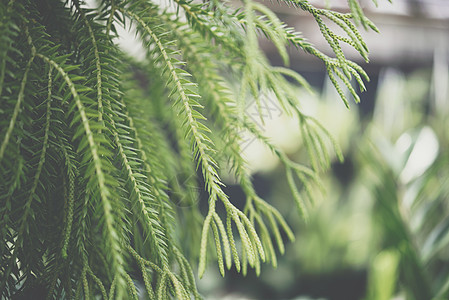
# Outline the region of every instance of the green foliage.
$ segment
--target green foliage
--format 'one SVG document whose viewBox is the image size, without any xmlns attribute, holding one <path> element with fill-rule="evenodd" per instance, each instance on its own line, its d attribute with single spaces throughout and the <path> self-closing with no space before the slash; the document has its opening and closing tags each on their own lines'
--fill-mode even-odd
<svg viewBox="0 0 449 300">
<path fill-rule="evenodd" d="M 367 290 L 359 293 L 360 298 L 366 292 L 365 299 L 445 299 L 449 296 L 448 247 L 449 242 L 448 211 L 448 158 L 445 150 L 448 144 L 447 124 L 449 94 L 445 91 L 434 88 L 448 81 L 447 69 L 433 69 L 433 77 L 427 68 L 405 74 L 389 68 L 382 72 L 373 116 L 366 116 L 361 120 L 347 112 L 332 129 L 342 133 L 340 143 L 349 162 L 349 176 L 342 181 L 340 172 L 333 173 L 324 183 L 327 190 L 331 190 L 325 202 L 312 212 L 308 227 L 297 239 L 297 247 L 302 246 L 296 257 L 287 262 L 280 261 L 281 270 L 285 265 L 294 270 L 301 268 L 300 275 L 292 280 L 299 281 L 311 274 L 322 279 L 331 274 L 338 276 L 349 270 L 368 270 Z M 327 101 L 317 112 L 318 116 L 325 116 L 329 113 L 335 114 L 336 109 Z M 361 123 L 367 124 L 363 129 L 353 125 Z M 319 284 L 325 285 L 320 279 Z"/>
<path fill-rule="evenodd" d="M 280 253 L 284 252 L 283 234 L 293 241 L 294 235 L 279 211 L 256 194 L 240 145 L 240 132 L 247 131 L 267 146 L 285 165 L 287 179 L 300 213 L 306 218 L 308 201 L 312 200 L 312 187 L 319 184 L 318 172 L 328 167 L 330 162 L 328 142 L 335 144 L 327 131 L 317 121 L 302 112 L 295 91 L 296 82 L 308 88 L 306 81 L 298 74 L 286 68 L 271 66 L 259 47 L 257 38 L 263 34 L 274 43 L 283 59 L 288 64 L 287 46 L 292 45 L 321 59 L 343 101 L 349 105 L 338 80 L 350 90 L 357 102 L 358 97 L 350 81 L 353 75 L 362 90 L 365 73 L 358 65 L 346 59 L 340 46 L 340 41 L 353 47 L 367 60 L 367 48 L 354 24 L 376 28 L 363 15 L 356 1 L 349 1 L 353 13 L 345 14 L 313 7 L 306 1 L 283 1 L 312 14 L 336 57 L 328 57 L 283 23 L 262 3 L 245 0 L 241 9 L 233 8 L 229 3 L 214 1 L 199 3 L 181 0 L 172 1 L 177 13 L 170 13 L 162 5 L 142 0 L 130 1 L 99 0 L 95 9 L 89 9 L 80 1 L 32 0 L 12 0 L 0 2 L 0 179 L 0 287 L 2 298 L 23 297 L 42 290 L 48 299 L 101 297 L 112 299 L 138 298 L 137 281 L 142 282 L 149 299 L 199 299 L 191 264 L 198 260 L 199 276 L 203 276 L 209 258 L 216 258 L 222 275 L 233 266 L 246 275 L 249 266 L 259 273 L 262 261 L 277 265 L 275 244 Z M 261 95 L 272 93 L 284 110 L 298 119 L 311 164 L 295 163 L 267 139 L 243 111 L 247 102 L 254 98 L 262 117 Z M 115 43 L 118 27 L 134 29 L 146 52 L 145 62 L 136 62 L 120 51 Z M 224 192 L 220 171 L 229 168 L 246 195 L 245 207 L 241 211 Z M 204 179 L 209 208 L 204 219 L 200 211 L 200 196 L 191 189 Z M 347 36 L 336 35 L 325 23 L 323 17 L 343 29 Z"/>
<path fill-rule="evenodd" d="M 446 167 L 448 160 L 444 151 L 448 143 L 448 135 L 444 132 L 447 125 L 447 112 L 434 97 L 427 97 L 431 82 L 437 86 L 436 82 L 446 82 L 446 75 L 435 69 L 433 79 L 427 74 L 412 74 L 406 78 L 395 72 L 387 72 L 379 97 L 383 97 L 387 91 L 391 95 L 391 87 L 397 91 L 394 96 L 398 104 L 394 117 L 388 99 L 378 99 L 374 119 L 367 133 L 373 140 L 361 149 L 363 154 L 361 162 L 370 175 L 366 180 L 373 192 L 374 207 L 373 212 L 374 219 L 382 238 L 379 247 L 384 258 L 389 255 L 391 259 L 396 260 L 397 270 L 380 269 L 375 263 L 372 268 L 373 277 L 382 273 L 386 276 L 397 273 L 398 286 L 384 286 L 393 293 L 401 292 L 409 299 L 446 299 L 449 294 L 449 274 L 447 266 L 447 259 L 449 239 L 448 214 L 448 196 L 447 179 L 449 175 Z M 391 132 L 388 124 L 393 117 L 398 126 Z M 371 299 L 378 299 L 381 294 L 378 290 Z M 442 97 L 447 104 L 448 98 L 447 93 Z"/>
</svg>

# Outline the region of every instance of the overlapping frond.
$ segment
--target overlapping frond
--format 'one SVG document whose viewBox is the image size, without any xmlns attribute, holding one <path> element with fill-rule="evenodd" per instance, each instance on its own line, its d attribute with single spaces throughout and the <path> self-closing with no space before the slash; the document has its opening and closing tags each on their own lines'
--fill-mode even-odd
<svg viewBox="0 0 449 300">
<path fill-rule="evenodd" d="M 302 113 L 296 91 L 298 85 L 311 89 L 303 77 L 287 68 L 271 66 L 259 46 L 258 38 L 264 34 L 276 46 L 285 64 L 289 62 L 287 47 L 292 45 L 320 58 L 327 66 L 331 79 L 345 102 L 338 77 L 358 100 L 350 81 L 354 75 L 362 89 L 367 76 L 359 66 L 345 58 L 340 46 L 342 42 L 351 45 L 366 59 L 368 50 L 354 24 L 372 25 L 362 14 L 354 1 L 350 1 L 353 14 L 342 14 L 315 8 L 305 1 L 289 2 L 311 13 L 334 52 L 335 59 L 324 55 L 261 3 L 245 0 L 238 9 L 224 2 L 172 1 L 177 12 L 169 13 L 159 4 L 141 0 L 116 1 L 104 0 L 91 10 L 80 1 L 49 1 L 11 0 L 0 3 L 0 232 L 0 287 L 2 298 L 29 297 L 37 290 L 46 291 L 40 298 L 55 299 L 107 298 L 112 299 L 138 298 L 139 292 L 137 281 L 141 283 L 150 299 L 200 299 L 192 269 L 198 265 L 200 278 L 204 274 L 209 258 L 216 258 L 221 275 L 233 266 L 245 275 L 251 267 L 259 274 L 262 261 L 277 265 L 276 253 L 285 251 L 284 236 L 293 241 L 294 234 L 274 204 L 258 197 L 246 161 L 242 156 L 241 133 L 247 131 L 264 144 L 278 157 L 285 167 L 286 178 L 300 213 L 307 219 L 307 207 L 313 199 L 313 186 L 320 186 L 318 173 L 329 166 L 333 139 L 316 120 Z M 284 111 L 298 119 L 304 147 L 309 155 L 309 163 L 294 162 L 271 142 L 245 114 L 244 108 L 248 101 L 255 101 L 262 121 L 263 95 L 271 95 Z M 145 51 L 145 62 L 137 62 L 123 54 L 114 42 L 119 27 L 135 31 Z M 225 194 L 221 171 L 230 171 L 245 194 L 245 203 L 242 208 Z M 348 36 L 341 36 L 330 31 L 323 18 L 343 28 Z"/>
</svg>

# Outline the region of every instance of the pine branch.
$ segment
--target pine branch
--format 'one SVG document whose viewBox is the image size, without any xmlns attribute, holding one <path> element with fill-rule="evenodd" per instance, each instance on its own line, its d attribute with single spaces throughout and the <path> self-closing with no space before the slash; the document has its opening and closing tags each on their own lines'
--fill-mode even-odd
<svg viewBox="0 0 449 300">
<path fill-rule="evenodd" d="M 178 97 L 175 102 L 179 110 L 184 116 L 184 122 L 187 126 L 186 135 L 190 137 L 195 159 L 201 164 L 204 178 L 205 178 L 207 190 L 209 194 L 209 212 L 204 222 L 202 234 L 199 269 L 200 277 L 204 273 L 205 268 L 208 231 L 215 212 L 215 204 L 218 198 L 222 201 L 231 217 L 236 223 L 239 233 L 244 241 L 245 250 L 251 254 L 249 262 L 253 266 L 256 262 L 256 253 L 260 253 L 260 258 L 264 261 L 264 253 L 258 236 L 247 217 L 231 204 L 224 193 L 221 188 L 222 183 L 215 168 L 217 164 L 208 153 L 213 151 L 210 140 L 203 132 L 209 131 L 203 124 L 197 121 L 205 118 L 193 108 L 196 107 L 201 107 L 194 98 L 198 97 L 197 93 L 191 89 L 196 86 L 185 78 L 190 75 L 185 71 L 175 67 L 174 63 L 179 64 L 179 61 L 170 57 L 168 49 L 163 45 L 162 41 L 154 31 L 135 13 L 129 11 L 121 10 L 132 18 L 136 20 L 143 29 L 151 38 L 156 44 L 161 56 L 165 63 L 171 81 L 174 85 L 172 95 L 176 93 Z M 253 247 L 250 242 L 250 236 L 254 239 L 257 248 L 254 253 Z M 247 230 L 249 230 L 250 234 L 249 236 Z"/>
<path fill-rule="evenodd" d="M 273 42 L 285 64 L 289 64 L 288 45 L 292 45 L 316 56 L 325 63 L 330 77 L 344 101 L 343 84 L 358 99 L 350 80 L 354 77 L 363 91 L 367 76 L 360 66 L 347 60 L 340 47 L 341 43 L 349 44 L 366 59 L 368 51 L 355 25 L 374 27 L 363 15 L 356 0 L 348 1 L 353 14 L 343 14 L 315 8 L 306 1 L 285 1 L 311 13 L 335 54 L 335 59 L 323 54 L 261 3 L 245 0 L 241 9 L 236 9 L 224 2 L 197 2 L 175 0 L 176 13 L 169 13 L 160 6 L 141 0 L 119 1 L 105 0 L 88 10 L 82 1 L 8 1 L 0 2 L 0 176 L 3 180 L 0 184 L 0 265 L 2 298 L 25 297 L 37 284 L 46 290 L 47 299 L 72 298 L 138 298 L 137 282 L 142 282 L 150 299 L 200 299 L 190 261 L 198 261 L 199 275 L 203 277 L 209 257 L 216 258 L 221 275 L 233 265 L 245 275 L 250 266 L 258 275 L 265 260 L 277 265 L 277 252 L 285 253 L 283 234 L 293 241 L 294 235 L 279 211 L 257 195 L 240 143 L 242 131 L 248 131 L 269 148 L 284 164 L 287 181 L 300 212 L 305 215 L 315 187 L 320 185 L 318 172 L 327 168 L 332 160 L 328 149 L 336 145 L 326 130 L 314 119 L 302 113 L 296 91 L 296 83 L 310 90 L 304 78 L 287 68 L 272 67 L 259 45 L 258 38 L 263 35 Z M 309 155 L 310 167 L 294 162 L 275 146 L 244 115 L 245 102 L 255 100 L 261 118 L 266 105 L 260 97 L 264 95 L 273 95 L 285 112 L 298 118 L 304 148 Z M 118 35 L 117 26 L 135 30 L 146 52 L 145 63 L 135 62 L 119 50 L 114 39 Z M 245 193 L 246 201 L 243 211 L 225 194 L 220 172 L 228 168 Z M 196 189 L 203 180 L 209 207 L 205 217 L 201 216 L 202 199 Z M 344 34 L 335 34 L 325 22 L 330 22 L 342 28 Z"/>
<path fill-rule="evenodd" d="M 101 200 L 101 205 L 103 209 L 105 232 L 105 237 L 111 248 L 109 249 L 111 261 L 111 269 L 115 270 L 118 276 L 119 286 L 124 283 L 120 282 L 124 276 L 125 272 L 123 266 L 124 262 L 121 254 L 119 236 L 112 211 L 113 207 L 111 193 L 106 183 L 106 178 L 103 167 L 104 164 L 100 158 L 98 145 L 92 131 L 91 126 L 79 93 L 85 91 L 87 88 L 77 88 L 74 82 L 64 68 L 54 60 L 42 54 L 39 53 L 35 55 L 40 58 L 54 68 L 62 77 L 66 83 L 73 98 L 79 113 L 79 117 L 85 134 L 85 140 L 83 137 L 80 147 L 89 149 L 89 152 L 83 152 L 89 156 L 83 159 L 88 160 L 92 159 L 95 172 L 95 178 L 99 188 L 99 193 Z"/>
<path fill-rule="evenodd" d="M 204 105 L 211 110 L 212 117 L 219 122 L 222 133 L 220 137 L 222 140 L 227 141 L 224 146 L 225 152 L 229 155 L 234 172 L 239 181 L 241 186 L 247 197 L 247 202 L 245 211 L 249 212 L 250 220 L 257 219 L 257 224 L 261 229 L 261 235 L 265 250 L 270 249 L 271 259 L 274 265 L 276 264 L 276 257 L 274 253 L 269 232 L 258 213 L 260 212 L 265 213 L 270 220 L 273 230 L 276 234 L 281 252 L 283 252 L 283 244 L 279 238 L 279 231 L 277 225 L 273 220 L 272 214 L 276 215 L 290 239 L 294 240 L 294 237 L 290 229 L 279 213 L 272 207 L 257 196 L 251 181 L 246 162 L 240 155 L 241 151 L 239 144 L 240 140 L 239 137 L 240 129 L 237 122 L 231 117 L 237 115 L 234 109 L 236 105 L 230 98 L 231 94 L 224 85 L 223 80 L 214 70 L 216 67 L 212 62 L 207 54 L 199 51 L 192 43 L 195 38 L 194 34 L 187 37 L 181 37 L 184 32 L 179 30 L 180 40 L 180 46 L 185 47 L 189 64 L 196 78 L 198 78 L 200 86 L 206 86 L 216 92 L 210 93 L 207 88 L 201 91 L 207 101 Z M 217 223 L 213 228 L 214 237 L 217 243 L 218 236 L 217 225 L 222 236 L 226 236 L 224 227 L 217 215 L 213 215 Z M 225 247 L 226 266 L 230 268 L 231 253 L 229 247 Z M 219 260 L 221 272 L 224 272 L 223 266 L 219 255 Z M 226 245 L 230 242 L 227 241 L 222 244 Z M 254 203 L 257 207 L 258 211 L 255 210 Z M 253 226 L 256 226 L 253 220 Z"/>
<path fill-rule="evenodd" d="M 10 120 L 9 125 L 0 147 L 0 163 L 3 158 L 6 148 L 8 144 L 15 126 L 17 118 L 21 109 L 21 105 L 24 100 L 26 84 L 27 84 L 28 77 L 31 67 L 36 55 L 36 49 L 32 44 L 31 37 L 28 36 L 27 41 L 30 46 L 31 50 L 31 56 L 28 61 L 25 68 L 24 74 L 21 81 L 20 88 L 18 96 L 11 119 Z"/>
</svg>

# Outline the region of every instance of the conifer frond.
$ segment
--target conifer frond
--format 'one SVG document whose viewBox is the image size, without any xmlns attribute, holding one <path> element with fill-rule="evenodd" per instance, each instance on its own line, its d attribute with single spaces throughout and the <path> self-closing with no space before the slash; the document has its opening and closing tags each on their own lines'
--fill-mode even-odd
<svg viewBox="0 0 449 300">
<path fill-rule="evenodd" d="M 332 81 L 346 103 L 340 84 L 345 85 L 357 100 L 357 95 L 350 81 L 352 75 L 362 89 L 367 76 L 360 66 L 346 59 L 339 43 L 351 44 L 366 60 L 368 51 L 354 23 L 375 28 L 362 14 L 355 0 L 349 1 L 353 14 L 345 14 L 314 8 L 306 1 L 286 1 L 311 13 L 335 53 L 335 59 L 324 55 L 293 29 L 288 27 L 263 4 L 247 0 L 237 9 L 224 2 L 173 1 L 176 12 L 170 13 L 161 5 L 142 0 L 115 1 L 111 0 L 98 1 L 91 10 L 81 1 L 48 1 L 11 0 L 0 3 L 0 193 L 0 287 L 2 298 L 26 297 L 36 286 L 45 289 L 47 299 L 134 298 L 138 296 L 137 282 L 142 283 L 150 299 L 200 299 L 193 270 L 197 267 L 201 278 L 210 259 L 216 260 L 221 274 L 232 267 L 245 275 L 251 267 L 259 275 L 262 261 L 277 266 L 277 252 L 285 252 L 283 235 L 294 241 L 294 234 L 274 204 L 260 198 L 254 187 L 247 163 L 242 156 L 241 131 L 248 131 L 269 148 L 283 164 L 294 200 L 305 219 L 315 186 L 320 186 L 319 173 L 329 166 L 334 143 L 328 132 L 314 119 L 302 113 L 296 90 L 297 84 L 310 89 L 303 77 L 288 68 L 271 66 L 259 45 L 258 38 L 263 35 L 273 42 L 285 64 L 289 63 L 288 46 L 292 45 L 316 56 L 325 63 Z M 303 164 L 291 160 L 268 139 L 245 114 L 244 108 L 249 101 L 255 101 L 262 121 L 265 104 L 261 98 L 268 94 L 288 114 L 298 118 L 303 147 L 308 154 L 309 163 Z M 137 62 L 123 54 L 115 43 L 119 27 L 135 30 L 145 52 L 144 62 Z M 246 200 L 243 210 L 225 194 L 221 176 L 223 171 L 229 171 L 244 192 Z M 347 35 L 336 35 L 324 22 L 331 22 L 342 28 Z M 208 210 L 204 217 L 201 211 L 205 197 L 208 202 Z"/>
<path fill-rule="evenodd" d="M 217 164 L 212 158 L 210 153 L 215 152 L 212 142 L 206 133 L 211 131 L 198 120 L 205 120 L 204 116 L 195 109 L 203 107 L 193 98 L 199 97 L 195 90 L 196 86 L 186 78 L 191 75 L 174 64 L 183 64 L 169 55 L 171 51 L 163 45 L 163 41 L 158 34 L 150 28 L 151 24 L 145 23 L 137 14 L 127 11 L 123 11 L 138 22 L 143 29 L 156 44 L 161 56 L 165 63 L 165 68 L 169 78 L 169 82 L 173 83 L 171 96 L 175 96 L 174 101 L 180 114 L 184 115 L 183 124 L 185 132 L 185 138 L 190 140 L 191 147 L 193 150 L 193 156 L 197 163 L 201 167 L 207 190 L 209 194 L 209 212 L 205 219 L 203 227 L 200 254 L 199 273 L 201 277 L 205 271 L 206 261 L 207 239 L 210 226 L 216 226 L 211 219 L 217 217 L 215 210 L 215 204 L 218 199 L 222 201 L 226 209 L 226 213 L 231 215 L 232 220 L 236 223 L 237 228 L 244 245 L 243 252 L 248 254 L 250 266 L 254 266 L 259 260 L 258 253 L 263 261 L 264 259 L 264 253 L 258 236 L 252 225 L 248 220 L 247 217 L 231 204 L 221 187 L 223 185 L 216 170 Z M 218 257 L 222 272 L 224 270 L 223 265 L 220 259 L 221 255 L 221 249 L 218 237 L 218 233 L 215 229 L 215 237 Z M 222 239 L 227 240 L 226 234 Z"/>
<path fill-rule="evenodd" d="M 95 82 L 96 92 L 92 96 L 97 98 L 98 122 L 110 127 L 110 131 L 114 142 L 121 167 L 121 175 L 125 183 L 124 187 L 129 194 L 131 208 L 130 211 L 136 215 L 145 232 L 144 241 L 150 236 L 149 240 L 152 251 L 160 262 L 167 264 L 167 242 L 158 218 L 158 214 L 154 207 L 155 201 L 149 189 L 147 176 L 141 170 L 141 148 L 134 149 L 134 142 L 138 146 L 142 146 L 129 135 L 132 130 L 124 121 L 120 109 L 123 110 L 123 104 L 118 100 L 121 97 L 118 84 L 119 70 L 113 67 L 121 63 L 112 56 L 114 52 L 114 46 L 109 44 L 108 38 L 102 33 L 100 28 L 95 31 L 92 25 L 96 25 L 95 22 L 91 22 L 77 4 L 77 9 L 90 38 L 92 47 L 87 48 L 93 51 L 84 53 L 87 74 L 92 74 L 87 79 L 86 86 L 90 82 Z M 109 113 L 103 116 L 105 108 Z M 132 123 L 131 119 L 128 114 L 127 119 Z"/>
<path fill-rule="evenodd" d="M 64 68 L 54 60 L 38 52 L 37 56 L 53 67 L 61 76 L 68 86 L 68 92 L 74 100 L 74 105 L 69 109 L 72 110 L 76 107 L 79 115 L 73 117 L 72 126 L 74 121 L 80 121 L 79 127 L 76 128 L 74 139 L 81 135 L 81 131 L 85 132 L 79 143 L 78 152 L 83 153 L 82 163 L 93 162 L 85 169 L 93 175 L 87 184 L 87 188 L 95 195 L 100 196 L 99 209 L 103 210 L 101 221 L 104 228 L 104 234 L 107 241 L 111 247 L 109 250 L 111 268 L 117 272 L 118 282 L 125 273 L 123 266 L 124 262 L 120 251 L 120 235 L 115 224 L 118 220 L 115 214 L 114 210 L 116 206 L 113 193 L 111 193 L 109 185 L 113 182 L 104 170 L 110 168 L 109 163 L 103 156 L 109 155 L 106 149 L 101 149 L 101 142 L 103 138 L 99 134 L 97 137 L 93 131 L 95 126 L 98 130 L 102 129 L 102 125 L 92 124 L 88 117 L 97 116 L 95 113 L 90 111 L 83 103 L 80 93 L 90 90 L 87 87 L 79 88 L 75 85 L 76 80 L 84 79 L 79 76 L 75 77 L 70 75 Z M 86 103 L 90 103 L 89 98 L 85 98 Z M 98 184 L 98 190 L 95 189 Z"/>
<path fill-rule="evenodd" d="M 20 112 L 22 103 L 25 97 L 25 89 L 27 84 L 29 71 L 30 73 L 31 66 L 36 55 L 36 50 L 34 46 L 31 42 L 31 38 L 28 37 L 27 41 L 30 46 L 31 50 L 31 55 L 25 67 L 24 73 L 20 83 L 20 87 L 17 98 L 12 115 L 10 119 L 9 124 L 6 131 L 1 143 L 0 148 L 0 163 L 3 158 L 5 151 L 11 137 L 13 130 L 14 130 L 19 113 Z M 6 63 L 6 58 L 5 61 Z"/>
<path fill-rule="evenodd" d="M 245 210 L 254 227 L 260 227 L 260 234 L 265 251 L 269 252 L 273 265 L 276 265 L 276 258 L 271 241 L 270 232 L 265 225 L 259 213 L 265 214 L 270 220 L 271 228 L 275 234 L 281 252 L 283 252 L 283 244 L 279 237 L 280 235 L 278 225 L 274 220 L 274 215 L 279 221 L 282 228 L 287 234 L 290 239 L 294 241 L 294 237 L 290 229 L 278 211 L 257 196 L 253 186 L 251 180 L 245 160 L 241 157 L 240 141 L 239 134 L 241 130 L 233 118 L 237 114 L 235 110 L 236 107 L 231 98 L 231 93 L 226 86 L 224 79 L 219 76 L 215 70 L 217 67 L 206 53 L 192 46 L 191 41 L 195 39 L 195 35 L 189 35 L 188 38 L 180 38 L 180 47 L 186 47 L 185 53 L 194 75 L 198 80 L 200 86 L 212 87 L 213 93 L 208 92 L 208 89 L 201 91 L 206 101 L 204 106 L 209 108 L 211 115 L 219 125 L 221 131 L 220 135 L 220 139 L 227 142 L 223 145 L 226 155 L 230 161 L 234 173 L 247 197 L 247 202 Z M 219 217 L 215 214 L 213 218 L 217 223 L 212 223 L 214 236 L 218 248 L 218 239 L 219 233 L 224 239 L 223 243 L 226 265 L 229 270 L 231 257 L 230 245 Z M 218 255 L 220 270 L 223 275 L 224 269 L 220 251 L 218 249 Z"/>
<path fill-rule="evenodd" d="M 308 217 L 305 199 L 312 202 L 314 198 L 312 191 L 312 184 L 323 190 L 319 177 L 319 171 L 328 168 L 330 161 L 328 157 L 327 150 L 323 138 L 329 139 L 335 149 L 338 158 L 343 161 L 343 157 L 339 148 L 329 133 L 320 125 L 316 125 L 316 121 L 312 118 L 303 114 L 297 109 L 300 123 L 300 127 L 304 136 L 304 143 L 309 156 L 312 169 L 306 166 L 292 161 L 267 138 L 260 131 L 252 122 L 247 119 L 242 123 L 242 127 L 253 135 L 266 146 L 273 154 L 277 156 L 284 165 L 286 169 L 286 175 L 288 183 L 300 213 L 307 222 Z M 298 180 L 303 184 L 305 195 L 301 196 L 293 175 L 295 174 Z M 323 132 L 315 131 L 318 129 Z M 319 127 L 316 129 L 312 126 Z"/>
<path fill-rule="evenodd" d="M 226 6 L 217 2 L 213 3 L 209 3 L 206 7 L 202 4 L 194 3 L 194 1 L 176 0 L 175 1 L 185 12 L 185 16 L 192 28 L 194 30 L 198 32 L 205 38 L 215 43 L 223 45 L 231 54 L 238 57 L 244 55 L 242 48 L 245 38 L 242 30 L 236 17 L 239 13 L 239 9 L 233 11 Z M 213 5 L 215 10 L 215 14 L 211 10 L 211 5 Z"/>
</svg>

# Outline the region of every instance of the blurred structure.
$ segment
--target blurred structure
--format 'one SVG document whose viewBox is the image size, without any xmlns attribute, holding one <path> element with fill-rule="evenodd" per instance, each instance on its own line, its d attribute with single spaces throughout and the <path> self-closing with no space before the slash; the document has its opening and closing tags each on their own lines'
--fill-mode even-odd
<svg viewBox="0 0 449 300">
<path fill-rule="evenodd" d="M 371 61 L 370 66 L 377 65 L 395 65 L 399 67 L 429 65 L 433 61 L 433 57 L 436 50 L 441 51 L 449 55 L 449 1 L 443 0 L 393 0 L 392 4 L 385 0 L 378 0 L 378 8 L 373 4 L 372 0 L 364 0 L 360 2 L 365 13 L 379 28 L 381 35 L 370 31 L 362 33 L 371 52 L 370 57 Z M 313 17 L 297 9 L 275 2 L 269 5 L 271 9 L 279 14 L 284 21 L 298 30 L 321 50 L 328 49 L 328 45 L 319 33 L 318 27 Z M 312 56 L 292 51 L 293 59 L 292 67 L 299 69 L 316 69 L 315 62 Z M 316 0 L 309 2 L 318 7 L 329 7 L 344 12 L 348 12 L 347 0 Z M 349 51 L 345 52 L 348 58 L 360 63 L 363 61 L 359 55 L 348 48 Z M 276 63 L 277 59 L 275 52 L 275 48 L 266 43 L 266 50 Z"/>
</svg>

